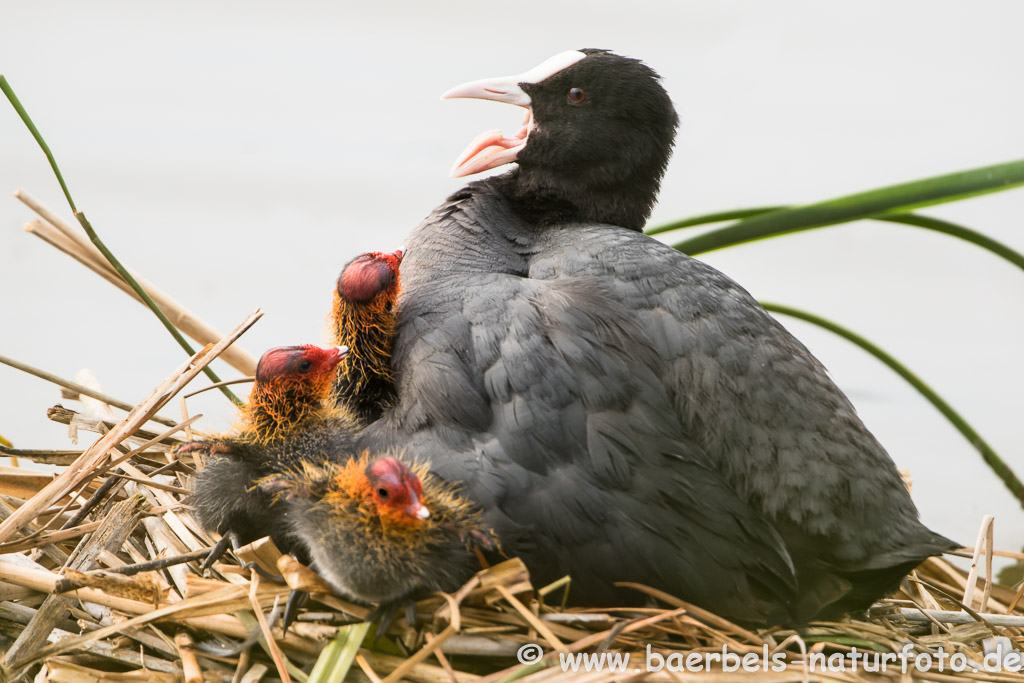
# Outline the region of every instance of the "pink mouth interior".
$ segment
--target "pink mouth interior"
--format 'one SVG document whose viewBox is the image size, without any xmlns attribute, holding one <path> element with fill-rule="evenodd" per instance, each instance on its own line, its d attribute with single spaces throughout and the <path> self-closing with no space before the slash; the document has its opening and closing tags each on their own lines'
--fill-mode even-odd
<svg viewBox="0 0 1024 683">
<path fill-rule="evenodd" d="M 532 111 L 527 108 L 527 116 L 518 132 L 510 137 L 504 137 L 502 130 L 486 131 L 473 140 L 456 161 L 451 173 L 452 177 L 463 177 L 491 169 L 515 161 L 520 151 L 525 147 L 529 134 L 535 127 L 532 117 Z"/>
</svg>

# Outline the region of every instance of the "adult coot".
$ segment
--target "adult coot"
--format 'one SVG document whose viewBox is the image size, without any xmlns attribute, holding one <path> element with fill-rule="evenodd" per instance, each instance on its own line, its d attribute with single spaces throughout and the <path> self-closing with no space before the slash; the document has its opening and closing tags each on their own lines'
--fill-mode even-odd
<svg viewBox="0 0 1024 683">
<path fill-rule="evenodd" d="M 671 151 L 678 117 L 655 72 L 637 60 L 589 49 L 559 54 L 521 76 L 472 82 L 449 91 L 444 97 L 474 97 L 522 105 L 527 113 L 522 129 L 509 138 L 494 130 L 475 140 L 456 164 L 455 175 L 470 174 L 515 161 L 516 170 L 467 185 L 439 207 L 408 237 L 393 362 L 397 377 L 397 404 L 363 432 L 359 444 L 377 452 L 396 447 L 431 461 L 433 470 L 448 479 L 462 481 L 508 552 L 522 555 L 538 584 L 571 573 L 571 599 L 579 603 L 604 604 L 637 599 L 612 585 L 618 580 L 650 584 L 742 622 L 776 623 L 832 616 L 870 604 L 922 560 L 956 545 L 925 528 L 891 460 L 817 360 L 742 288 L 723 274 L 642 234 Z"/>
</svg>

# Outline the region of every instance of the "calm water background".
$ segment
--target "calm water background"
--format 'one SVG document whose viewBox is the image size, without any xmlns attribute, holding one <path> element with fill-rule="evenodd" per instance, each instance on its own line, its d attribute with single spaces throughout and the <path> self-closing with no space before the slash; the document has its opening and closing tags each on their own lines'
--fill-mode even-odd
<svg viewBox="0 0 1024 683">
<path fill-rule="evenodd" d="M 486 128 L 519 126 L 522 110 L 488 102 L 439 102 L 439 93 L 465 80 L 524 71 L 557 51 L 593 46 L 641 57 L 661 72 L 683 118 L 676 151 L 653 222 L 736 207 L 813 201 L 911 179 L 1015 159 L 1024 156 L 1023 2 L 747 1 L 443 3 L 178 3 L 162 12 L 134 3 L 4 2 L 0 24 L 0 65 L 53 148 L 78 203 L 117 256 L 225 332 L 258 306 L 267 314 L 242 341 L 255 355 L 272 346 L 322 341 L 333 279 L 346 259 L 365 250 L 397 248 L 408 231 L 462 181 L 447 178 L 450 164 L 472 137 Z M 893 225 L 858 223 L 713 253 L 703 257 L 761 298 L 820 312 L 866 335 L 901 358 L 961 411 L 1018 472 L 1023 473 L 1024 273 L 988 254 L 944 236 Z M 137 402 L 182 361 L 182 353 L 148 312 L 106 283 L 20 229 L 33 215 L 8 194 L 22 186 L 62 212 L 67 209 L 42 155 L 5 102 L 0 108 L 0 352 L 67 377 L 87 366 L 110 394 Z M 971 545 L 982 513 L 997 514 L 997 544 L 1008 549 L 1024 546 L 1024 514 L 972 448 L 917 394 L 878 362 L 828 333 L 783 319 L 828 367 L 900 467 L 913 471 L 915 497 L 928 525 Z M 67 448 L 65 428 L 47 422 L 43 411 L 60 399 L 54 386 L 0 366 L 0 432 L 20 447 Z M 1024 251 L 1024 189 L 932 209 L 925 213 L 964 223 Z M 229 427 L 233 411 L 213 392 L 191 404 L 211 430 Z"/>
</svg>

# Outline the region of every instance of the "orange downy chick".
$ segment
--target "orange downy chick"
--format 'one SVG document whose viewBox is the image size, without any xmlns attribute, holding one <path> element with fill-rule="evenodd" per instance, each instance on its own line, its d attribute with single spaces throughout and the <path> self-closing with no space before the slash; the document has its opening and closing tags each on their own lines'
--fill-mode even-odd
<svg viewBox="0 0 1024 683">
<path fill-rule="evenodd" d="M 346 264 L 336 283 L 330 322 L 333 343 L 350 349 L 339 370 L 334 389 L 335 399 L 339 405 L 346 405 L 367 421 L 375 420 L 394 397 L 394 378 L 391 367 L 391 352 L 398 310 L 397 301 L 400 288 L 399 268 L 404 253 L 400 250 L 391 253 L 373 252 L 362 254 Z"/>
<path fill-rule="evenodd" d="M 256 444 L 271 445 L 286 439 L 311 418 L 326 417 L 330 412 L 327 402 L 337 375 L 337 366 L 344 361 L 347 349 L 338 347 L 325 349 L 312 345 L 272 348 L 262 356 L 257 366 L 255 381 L 248 402 L 240 411 L 235 439 Z"/>
<path fill-rule="evenodd" d="M 298 461 L 317 462 L 351 452 L 351 441 L 357 423 L 350 412 L 336 407 L 330 397 L 334 376 L 344 351 L 337 348 L 324 349 L 311 345 L 274 348 L 261 357 L 248 404 L 242 410 L 234 433 L 222 437 L 183 445 L 177 451 L 205 450 L 213 456 L 197 477 L 192 502 L 199 522 L 205 528 L 225 535 L 234 534 L 237 542 L 246 543 L 266 535 L 271 536 L 280 549 L 287 551 L 291 544 L 281 508 L 274 505 L 272 497 L 255 487 L 258 480 Z"/>
<path fill-rule="evenodd" d="M 484 524 L 480 510 L 461 495 L 457 489 L 430 472 L 424 463 L 409 463 L 391 456 L 372 458 L 366 453 L 343 464 L 331 463 L 318 467 L 306 463 L 283 475 L 263 479 L 260 487 L 286 501 L 292 531 L 307 550 L 317 571 L 342 595 L 361 602 L 393 607 L 422 593 L 436 590 L 451 591 L 459 587 L 480 568 L 474 549 L 493 550 L 498 546 L 492 531 Z"/>
</svg>

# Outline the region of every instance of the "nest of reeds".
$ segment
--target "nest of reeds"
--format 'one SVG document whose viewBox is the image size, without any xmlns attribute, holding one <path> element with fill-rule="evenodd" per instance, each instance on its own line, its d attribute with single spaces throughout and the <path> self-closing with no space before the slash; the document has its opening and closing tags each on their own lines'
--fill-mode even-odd
<svg viewBox="0 0 1024 683">
<path fill-rule="evenodd" d="M 414 624 L 400 617 L 385 634 L 376 634 L 363 620 L 372 610 L 340 599 L 313 573 L 263 539 L 220 559 L 205 576 L 199 568 L 218 539 L 205 532 L 192 517 L 187 498 L 202 462 L 195 453 L 174 455 L 174 446 L 201 436 L 188 413 L 189 384 L 218 356 L 244 374 L 252 374 L 256 361 L 233 343 L 261 316 L 258 311 L 224 337 L 136 275 L 178 329 L 207 345 L 163 381 L 135 407 L 2 356 L 0 360 L 63 386 L 69 398 L 89 398 L 128 412 L 122 420 L 106 420 L 59 406 L 48 409 L 48 418 L 67 425 L 71 433 L 96 432 L 99 439 L 83 450 L 24 451 L 0 443 L 0 454 L 64 467 L 56 476 L 18 467 L 0 471 L 0 680 L 79 681 L 157 680 L 266 681 L 412 680 L 423 681 L 600 680 L 645 677 L 654 680 L 734 680 L 740 676 L 766 681 L 952 679 L 1023 681 L 1024 591 L 994 584 L 991 574 L 994 553 L 1024 561 L 1024 555 L 992 551 L 992 518 L 985 519 L 966 571 L 940 558 L 929 559 L 905 582 L 902 593 L 875 606 L 868 615 L 833 623 L 812 623 L 801 629 L 748 630 L 668 594 L 635 584 L 636 607 L 609 609 L 565 609 L 564 596 L 572 587 L 568 578 L 549 586 L 532 586 L 526 568 L 516 558 L 482 571 L 453 595 L 435 594 L 417 603 Z M 130 294 L 135 291 L 76 230 L 22 191 L 16 195 L 42 217 L 26 228 Z M 277 622 L 291 589 L 308 591 L 312 596 L 286 634 Z M 278 580 L 268 580 L 249 568 L 255 565 Z M 181 417 L 167 418 L 171 404 L 179 407 Z"/>
<path fill-rule="evenodd" d="M 161 383 L 120 422 L 95 419 L 57 405 L 47 415 L 74 430 L 101 434 L 85 451 L 16 451 L 0 445 L 4 454 L 65 466 L 58 475 L 7 467 L 0 477 L 0 636 L 4 651 L 3 674 L 6 680 L 30 677 L 51 681 L 182 680 L 191 681 L 324 680 L 446 681 L 577 680 L 644 675 L 654 680 L 724 680 L 746 675 L 769 681 L 901 679 L 905 671 L 916 678 L 1024 681 L 1016 651 L 1024 648 L 1024 587 L 1016 591 L 991 582 L 991 519 L 986 520 L 969 572 L 934 557 L 915 572 L 900 595 L 876 605 L 868 616 L 835 623 L 813 623 L 797 631 L 778 628 L 753 632 L 671 596 L 637 584 L 635 608 L 566 609 L 560 605 L 571 580 L 544 587 L 532 587 L 526 568 L 516 559 L 484 569 L 457 593 L 433 595 L 417 603 L 415 624 L 399 617 L 386 634 L 376 634 L 362 621 L 371 609 L 339 599 L 311 570 L 280 554 L 266 538 L 221 559 L 205 577 L 199 567 L 216 540 L 193 520 L 187 500 L 193 479 L 202 462 L 172 453 L 175 444 L 195 438 L 184 400 L 179 421 L 157 413 L 259 317 L 256 313 L 225 338 L 201 351 Z M 275 623 L 291 588 L 309 591 L 312 597 L 286 633 Z M 244 567 L 252 562 L 281 579 L 275 583 Z"/>
</svg>

